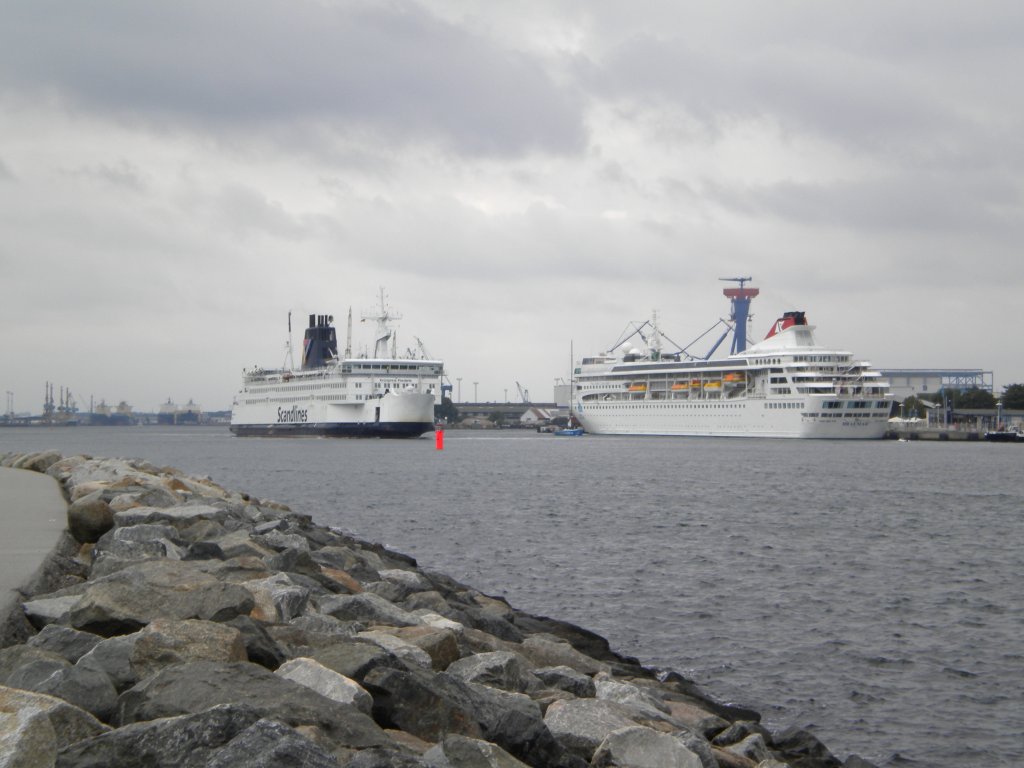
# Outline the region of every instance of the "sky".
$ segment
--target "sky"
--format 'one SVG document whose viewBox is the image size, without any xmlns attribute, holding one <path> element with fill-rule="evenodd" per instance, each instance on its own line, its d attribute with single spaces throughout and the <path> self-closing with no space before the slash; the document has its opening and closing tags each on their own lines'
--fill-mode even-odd
<svg viewBox="0 0 1024 768">
<path fill-rule="evenodd" d="M 185 0 L 156 4 L 125 0 L 0 0 L 0 389 L 13 393 L 15 411 L 41 412 L 45 381 L 71 389 L 79 403 L 128 401 L 138 412 L 192 399 L 208 410 L 227 409 L 246 367 L 283 365 L 289 311 L 299 339 L 308 314 L 354 315 L 356 350 L 372 341 L 362 317 L 383 290 L 399 315 L 398 346 L 442 359 L 463 400 L 519 401 L 517 382 L 536 400 L 551 400 L 554 381 L 569 376 L 571 356 L 606 350 L 629 324 L 657 313 L 663 332 L 684 346 L 730 312 L 720 277 L 754 277 L 751 336 L 759 340 L 782 311 L 804 310 L 822 342 L 887 368 L 980 368 L 993 371 L 996 389 L 1023 380 L 1024 238 L 1024 4 L 999 0 L 979 4 L 900 0 L 844 2 L 526 0 L 514 3 L 396 0 Z"/>
</svg>

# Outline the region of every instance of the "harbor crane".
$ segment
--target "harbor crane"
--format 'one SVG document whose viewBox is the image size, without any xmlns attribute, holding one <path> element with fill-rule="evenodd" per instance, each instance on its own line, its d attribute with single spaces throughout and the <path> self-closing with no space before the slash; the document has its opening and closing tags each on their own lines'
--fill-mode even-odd
<svg viewBox="0 0 1024 768">
<path fill-rule="evenodd" d="M 520 397 L 524 404 L 530 404 L 529 390 L 523 387 L 518 381 L 515 381 Z"/>
<path fill-rule="evenodd" d="M 442 378 L 441 389 L 442 399 L 447 395 L 450 400 L 453 392 L 453 386 L 447 374 L 442 374 Z M 429 354 L 422 340 L 415 335 L 414 338 L 421 354 L 424 359 L 432 360 L 436 359 Z"/>
</svg>

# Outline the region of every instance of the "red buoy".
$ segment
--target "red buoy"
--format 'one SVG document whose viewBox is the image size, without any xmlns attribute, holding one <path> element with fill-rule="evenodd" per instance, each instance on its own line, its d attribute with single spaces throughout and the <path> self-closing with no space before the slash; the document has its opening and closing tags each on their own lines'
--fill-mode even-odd
<svg viewBox="0 0 1024 768">
<path fill-rule="evenodd" d="M 444 434 L 443 429 L 437 428 L 435 432 L 435 440 L 436 450 L 443 450 Z"/>
</svg>

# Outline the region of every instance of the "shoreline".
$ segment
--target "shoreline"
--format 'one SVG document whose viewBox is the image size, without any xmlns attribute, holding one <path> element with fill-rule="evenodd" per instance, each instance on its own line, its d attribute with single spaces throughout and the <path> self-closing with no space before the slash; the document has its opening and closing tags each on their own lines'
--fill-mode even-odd
<svg viewBox="0 0 1024 768">
<path fill-rule="evenodd" d="M 153 743 L 154 765 L 238 764 L 276 744 L 318 766 L 632 765 L 644 754 L 656 764 L 706 768 L 807 768 L 872 765 L 855 756 L 841 763 L 809 732 L 795 728 L 770 733 L 752 710 L 719 702 L 676 673 L 654 670 L 612 651 L 604 638 L 567 622 L 528 614 L 439 573 L 420 569 L 414 559 L 321 525 L 281 504 L 223 489 L 211 480 L 134 460 L 73 458 L 49 453 L 3 455 L 0 464 L 28 463 L 58 480 L 68 501 L 68 529 L 24 591 L 21 616 L 11 615 L 0 646 L 0 709 L 35 725 L 0 743 L 24 743 L 54 731 L 49 747 L 58 766 L 118 764 L 118 756 Z M 53 718 L 73 718 L 74 736 L 57 735 Z M 205 762 L 173 752 L 183 743 Z"/>
</svg>

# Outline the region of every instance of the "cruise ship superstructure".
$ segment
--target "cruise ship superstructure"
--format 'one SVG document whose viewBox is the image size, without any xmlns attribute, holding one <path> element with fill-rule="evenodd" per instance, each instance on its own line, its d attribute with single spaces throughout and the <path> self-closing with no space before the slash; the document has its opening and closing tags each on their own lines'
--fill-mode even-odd
<svg viewBox="0 0 1024 768">
<path fill-rule="evenodd" d="M 343 356 L 339 357 L 336 331 L 330 315 L 310 315 L 303 342 L 301 368 L 255 369 L 244 370 L 243 384 L 233 401 L 230 430 L 241 436 L 416 437 L 434 429 L 434 405 L 440 401 L 443 363 L 439 360 L 397 356 L 394 332 L 389 325 L 396 318 L 385 306 L 382 292 L 380 311 L 364 318 L 377 321 L 377 333 L 373 354 L 353 357 L 351 349 L 351 310 L 348 319 L 348 342 Z"/>
<path fill-rule="evenodd" d="M 597 434 L 862 439 L 881 438 L 886 430 L 892 403 L 888 381 L 864 361 L 858 361 L 847 351 L 818 345 L 804 312 L 787 312 L 772 325 L 765 339 L 747 348 L 745 336 L 750 301 L 759 291 L 744 284 L 751 278 L 730 278 L 741 285 L 724 291 L 732 301 L 733 350 L 729 356 L 718 360 L 693 358 L 683 351 L 665 352 L 656 319 L 643 325 L 644 350 L 628 347 L 581 360 L 573 374 L 573 414 L 587 432 Z"/>
</svg>

